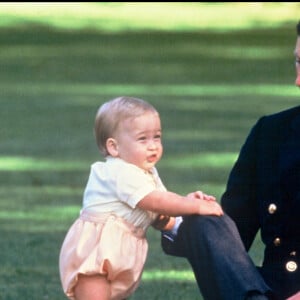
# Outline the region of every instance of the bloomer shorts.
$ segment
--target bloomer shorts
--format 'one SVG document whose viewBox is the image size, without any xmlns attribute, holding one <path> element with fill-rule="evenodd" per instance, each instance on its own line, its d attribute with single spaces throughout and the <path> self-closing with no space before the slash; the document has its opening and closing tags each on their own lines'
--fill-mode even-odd
<svg viewBox="0 0 300 300">
<path fill-rule="evenodd" d="M 105 276 L 111 284 L 111 300 L 117 300 L 126 298 L 134 292 L 139 284 L 147 254 L 148 248 L 148 244 L 145 235 L 145 231 L 141 228 L 136 227 L 120 218 L 114 215 L 106 215 L 104 216 L 93 213 L 83 211 L 78 219 L 73 223 L 66 236 L 61 249 L 59 260 L 60 275 L 63 289 L 69 299 L 74 299 L 74 288 L 77 282 L 79 274 L 89 275 L 93 275 L 97 274 Z"/>
</svg>

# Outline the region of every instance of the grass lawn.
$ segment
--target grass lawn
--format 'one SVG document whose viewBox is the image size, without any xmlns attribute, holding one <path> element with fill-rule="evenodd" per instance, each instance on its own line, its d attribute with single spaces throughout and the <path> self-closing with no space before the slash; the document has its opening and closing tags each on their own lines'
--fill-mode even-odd
<svg viewBox="0 0 300 300">
<path fill-rule="evenodd" d="M 0 7 L 0 104 L 0 233 L 1 239 L 0 300 L 63 300 L 58 271 L 58 254 L 66 231 L 79 213 L 83 192 L 91 163 L 101 159 L 93 138 L 93 121 L 98 106 L 109 99 L 121 95 L 130 95 L 142 98 L 152 103 L 160 112 L 162 121 L 165 153 L 158 167 L 165 185 L 171 190 L 184 194 L 192 190 L 200 189 L 220 197 L 224 189 L 229 172 L 251 127 L 260 116 L 294 106 L 299 104 L 299 91 L 294 85 L 294 53 L 296 16 L 284 14 L 292 7 L 281 4 L 255 8 L 263 16 L 268 8 L 271 12 L 263 24 L 263 18 L 253 25 L 254 14 L 258 19 L 260 15 L 249 12 L 249 19 L 233 14 L 241 9 L 241 4 L 234 6 L 231 23 L 214 22 L 203 12 L 213 8 L 204 4 L 191 4 L 197 16 L 205 15 L 207 24 L 187 22 L 188 18 L 179 17 L 179 26 L 172 22 L 153 25 L 148 19 L 139 17 L 137 23 L 128 21 L 130 14 L 118 10 L 121 4 L 98 4 L 97 8 L 82 5 L 82 14 L 73 12 L 70 5 L 66 19 L 61 10 L 39 10 L 35 15 L 29 5 Z M 150 251 L 141 285 L 130 300 L 181 299 L 201 299 L 190 267 L 184 259 L 166 256 L 160 250 L 160 233 L 149 228 Z M 250 254 L 258 264 L 261 260 L 261 243 L 258 236 Z M 217 16 L 226 16 L 229 4 L 214 4 Z M 190 14 L 191 10 L 182 4 L 182 12 Z M 117 24 L 116 10 L 123 16 Z M 276 22 L 273 17 L 277 12 L 281 17 Z M 99 12 L 107 11 L 106 17 Z M 247 8 L 243 12 L 247 17 Z M 168 14 L 168 10 L 160 12 Z"/>
</svg>

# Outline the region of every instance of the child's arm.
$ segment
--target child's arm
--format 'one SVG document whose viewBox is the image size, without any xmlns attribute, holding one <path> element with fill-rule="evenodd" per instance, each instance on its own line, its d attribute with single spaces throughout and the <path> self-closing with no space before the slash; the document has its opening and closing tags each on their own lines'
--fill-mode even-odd
<svg viewBox="0 0 300 300">
<path fill-rule="evenodd" d="M 191 193 L 184 197 L 172 192 L 166 191 L 159 191 L 155 190 L 144 197 L 137 205 L 139 208 L 155 212 L 164 215 L 174 216 L 194 214 L 209 215 L 215 215 L 219 216 L 223 214 L 223 211 L 221 207 L 217 202 L 214 197 L 207 195 L 200 191 L 195 192 Z"/>
</svg>

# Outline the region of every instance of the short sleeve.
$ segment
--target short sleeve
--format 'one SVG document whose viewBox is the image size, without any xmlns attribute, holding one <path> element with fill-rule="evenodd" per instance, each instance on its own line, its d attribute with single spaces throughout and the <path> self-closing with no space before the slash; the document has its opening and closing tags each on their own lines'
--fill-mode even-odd
<svg viewBox="0 0 300 300">
<path fill-rule="evenodd" d="M 144 198 L 148 194 L 155 190 L 156 190 L 156 185 L 155 181 L 153 177 L 150 173 L 147 173 L 143 170 L 133 165 L 128 164 L 124 164 L 121 170 L 119 170 L 116 181 L 118 198 L 122 201 L 128 204 L 130 207 L 135 208 L 138 202 Z"/>
</svg>

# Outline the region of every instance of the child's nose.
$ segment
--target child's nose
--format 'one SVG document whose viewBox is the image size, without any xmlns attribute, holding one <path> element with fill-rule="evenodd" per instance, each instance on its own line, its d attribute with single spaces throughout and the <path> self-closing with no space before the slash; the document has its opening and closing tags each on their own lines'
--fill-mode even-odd
<svg viewBox="0 0 300 300">
<path fill-rule="evenodd" d="M 150 140 L 148 146 L 150 149 L 155 149 L 157 146 L 155 141 L 154 140 Z"/>
</svg>

